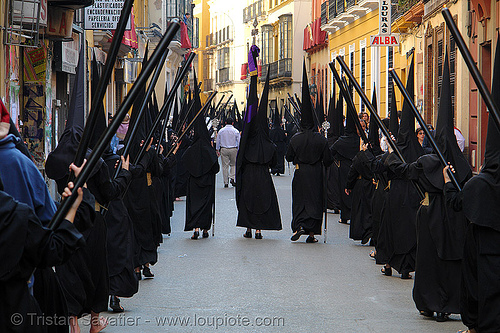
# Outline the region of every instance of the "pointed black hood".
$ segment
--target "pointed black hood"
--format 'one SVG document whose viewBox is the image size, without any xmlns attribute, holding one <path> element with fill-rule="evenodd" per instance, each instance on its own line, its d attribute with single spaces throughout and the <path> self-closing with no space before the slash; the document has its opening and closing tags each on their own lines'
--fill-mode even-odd
<svg viewBox="0 0 500 333">
<path fill-rule="evenodd" d="M 450 78 L 450 72 L 448 60 L 448 54 L 446 51 L 444 65 L 439 107 L 436 127 L 435 140 L 439 148 L 443 154 L 447 162 L 450 162 L 454 167 L 456 172 L 455 176 L 460 184 L 471 177 L 471 169 L 468 162 L 458 146 L 454 130 L 454 111 L 452 105 L 451 87 Z"/>
<path fill-rule="evenodd" d="M 463 188 L 463 196 L 468 200 L 463 200 L 463 211 L 469 221 L 474 224 L 491 228 L 497 231 L 500 231 L 500 161 L 500 131 L 490 113 L 488 121 L 488 129 L 486 142 L 484 163 L 480 173 L 476 176 L 470 179 Z M 496 106 L 500 105 L 500 73 L 500 36 L 497 35 L 497 40 L 493 73 L 492 88 L 493 96 Z"/>
<path fill-rule="evenodd" d="M 92 131 L 92 135 L 90 140 L 89 147 L 93 150 L 97 144 L 99 139 L 106 129 L 107 125 L 105 115 L 105 111 L 103 101 L 99 105 L 99 109 L 95 125 Z M 91 83 L 92 99 L 96 98 L 96 89 L 98 84 L 100 80 L 100 76 L 98 72 L 97 60 L 95 58 L 95 53 L 93 59 L 91 63 Z"/>
<path fill-rule="evenodd" d="M 46 161 L 45 170 L 48 177 L 55 180 L 62 179 L 69 175 L 69 165 L 73 162 L 82 136 L 84 125 L 84 91 L 85 61 L 82 47 L 79 54 L 78 66 L 76 72 L 76 76 L 71 96 L 66 126 L 64 131 L 55 150 L 50 153 Z"/>
<path fill-rule="evenodd" d="M 300 107 L 301 109 L 301 123 L 300 123 L 302 130 L 315 130 L 316 127 L 315 124 L 310 96 L 305 60 L 303 62 L 302 92 L 302 102 Z"/>
<path fill-rule="evenodd" d="M 323 102 L 323 95 L 321 91 L 321 89 L 318 96 L 317 106 L 316 107 L 317 119 L 319 123 L 318 126 L 321 126 L 325 119 L 324 107 Z"/>
<path fill-rule="evenodd" d="M 146 129 L 146 124 L 145 124 L 147 116 L 147 106 L 139 120 L 139 115 L 140 109 L 146 95 L 145 90 L 143 86 L 134 102 L 131 113 L 129 124 L 129 129 L 133 128 L 138 121 L 139 123 L 136 134 L 131 143 L 130 156 L 130 160 L 134 160 L 140 149 L 140 142 L 145 139 L 147 134 Z M 148 59 L 148 44 L 146 44 L 144 56 L 142 62 L 142 69 L 147 65 Z M 131 130 L 128 130 L 123 141 L 126 146 L 130 140 Z"/>
<path fill-rule="evenodd" d="M 360 142 L 355 123 L 357 120 L 353 118 L 355 112 L 350 112 L 347 109 L 346 116 L 346 124 L 344 133 L 336 141 L 333 146 L 335 151 L 342 157 L 346 159 L 352 160 L 359 151 Z M 351 97 L 353 92 L 350 92 Z"/>
<path fill-rule="evenodd" d="M 330 125 L 329 129 L 327 131 L 327 136 L 330 140 L 330 138 L 334 138 L 336 135 L 338 138 L 338 127 L 334 126 L 336 119 L 336 115 L 335 110 L 336 112 L 335 101 L 335 84 L 333 89 L 333 91 L 328 104 L 327 119 L 326 119 Z"/>
<path fill-rule="evenodd" d="M 372 148 L 374 155 L 378 155 L 382 153 L 382 150 L 380 145 L 379 132 L 379 128 L 378 123 L 374 120 L 374 116 L 372 116 L 372 120 L 370 124 L 368 139 Z M 376 112 L 377 110 L 377 101 L 376 90 L 374 89 L 373 88 L 372 105 L 374 108 Z"/>
<path fill-rule="evenodd" d="M 490 113 L 488 121 L 488 129 L 485 148 L 484 162 L 481 173 L 487 173 L 494 177 L 498 184 L 500 180 L 500 131 Z M 493 74 L 492 87 L 491 91 L 492 91 L 495 103 L 499 108 L 500 102 L 500 36 L 497 40 L 497 42 Z"/>
<path fill-rule="evenodd" d="M 191 176 L 195 177 L 199 177 L 211 171 L 213 167 L 217 163 L 217 156 L 214 148 L 212 147 L 210 135 L 207 128 L 204 115 L 199 115 L 196 119 L 194 125 L 194 135 L 192 144 L 188 147 L 182 157 L 182 158 L 187 169 Z M 193 67 L 194 86 L 193 117 L 202 109 L 201 103 L 195 70 Z"/>
<path fill-rule="evenodd" d="M 245 159 L 252 163 L 265 164 L 269 163 L 271 160 L 275 151 L 274 145 L 270 139 L 269 134 L 269 128 L 267 114 L 268 106 L 269 84 L 269 70 L 267 73 L 265 84 L 262 93 L 257 113 L 253 118 L 250 124 L 250 131 L 248 135 L 248 142 L 245 148 Z"/>
<path fill-rule="evenodd" d="M 179 120 L 178 102 L 178 99 L 176 98 L 174 99 L 173 108 L 174 106 L 173 113 L 171 127 L 171 128 L 175 130 L 177 127 Z"/>
<path fill-rule="evenodd" d="M 391 95 L 390 106 L 391 104 L 390 117 L 389 130 L 394 137 L 397 138 L 399 130 L 399 126 L 398 113 L 396 100 L 395 91 L 395 86 L 392 90 Z"/>
<path fill-rule="evenodd" d="M 413 103 L 414 89 L 414 61 L 412 59 L 408 74 L 406 89 L 412 99 L 410 101 L 404 100 L 404 101 L 399 130 L 397 138 L 397 144 L 403 155 L 407 163 L 410 163 L 416 161 L 416 159 L 425 153 L 422 147 L 419 143 L 415 133 L 415 117 L 409 103 Z"/>
</svg>

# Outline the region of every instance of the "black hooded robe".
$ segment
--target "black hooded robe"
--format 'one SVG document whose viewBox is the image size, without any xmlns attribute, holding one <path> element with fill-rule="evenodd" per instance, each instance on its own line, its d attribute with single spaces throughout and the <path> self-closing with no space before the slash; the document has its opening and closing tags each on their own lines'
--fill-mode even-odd
<svg viewBox="0 0 500 333">
<path fill-rule="evenodd" d="M 459 295 L 461 279 L 461 262 L 466 230 L 468 223 L 463 213 L 458 213 L 447 207 L 443 194 L 444 183 L 442 173 L 442 166 L 436 155 L 424 155 L 415 162 L 408 164 L 402 163 L 396 155 L 392 154 L 387 159 L 390 168 L 409 179 L 417 180 L 422 188 L 426 193 L 427 197 L 422 203 L 417 213 L 417 245 L 415 275 L 415 281 L 413 291 L 413 296 L 417 309 L 421 311 L 447 313 L 460 313 Z"/>
<path fill-rule="evenodd" d="M 293 233 L 301 227 L 308 233 L 321 234 L 322 217 L 324 208 L 324 167 L 328 167 L 333 161 L 326 139 L 320 133 L 309 130 L 305 130 L 294 135 L 290 141 L 286 157 L 287 161 L 293 162 L 295 169 L 292 185 L 292 211 L 293 217 L 291 225 Z"/>
<path fill-rule="evenodd" d="M 26 205 L 18 202 L 5 192 L 0 191 L 0 229 L 2 236 L 0 243 L 0 251 L 3 257 L 0 273 L 0 332 L 48 332 L 48 326 L 39 324 L 36 318 L 40 319 L 43 313 L 34 297 L 30 294 L 27 282 L 35 269 L 51 269 L 52 266 L 60 264 L 67 260 L 78 247 L 84 245 L 83 237 L 73 224 L 64 219 L 55 231 L 43 227 L 31 209 Z M 18 324 L 12 322 L 16 318 L 22 319 Z M 51 327 L 51 332 L 61 330 Z M 59 325 L 67 331 L 67 325 Z M 59 313 L 57 318 L 62 319 Z"/>
<path fill-rule="evenodd" d="M 119 197 L 124 191 L 132 176 L 128 170 L 122 169 L 115 180 L 110 179 L 108 167 L 105 163 L 101 163 L 98 170 L 87 182 L 88 188 L 95 198 L 95 206 L 96 214 L 92 227 L 82 233 L 87 245 L 81 248 L 64 264 L 56 267 L 56 271 L 64 291 L 68 304 L 68 311 L 70 315 L 79 317 L 92 311 L 96 313 L 104 312 L 108 309 L 109 279 L 106 244 L 107 240 L 107 233 L 105 221 L 100 211 L 100 207 Z"/>
<path fill-rule="evenodd" d="M 285 174 L 285 166 L 284 162 L 286 150 L 287 143 L 286 142 L 287 137 L 285 132 L 279 125 L 275 125 L 269 132 L 269 136 L 271 140 L 276 146 L 276 163 L 271 169 L 271 174 Z"/>
<path fill-rule="evenodd" d="M 281 219 L 277 197 L 273 181 L 269 172 L 270 166 L 276 165 L 276 151 L 274 145 L 271 141 L 263 139 L 260 134 L 254 133 L 250 133 L 254 136 L 249 136 L 243 160 L 243 164 L 241 178 L 241 189 L 238 210 L 237 226 L 260 230 L 282 230 Z"/>
</svg>

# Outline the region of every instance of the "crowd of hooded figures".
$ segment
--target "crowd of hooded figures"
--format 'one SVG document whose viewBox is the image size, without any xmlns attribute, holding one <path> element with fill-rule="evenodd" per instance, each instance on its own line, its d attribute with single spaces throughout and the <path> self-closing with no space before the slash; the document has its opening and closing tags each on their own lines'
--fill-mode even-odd
<svg viewBox="0 0 500 333">
<path fill-rule="evenodd" d="M 433 133 L 434 139 L 449 164 L 444 169 L 419 127 L 415 130 L 415 119 L 408 100 L 404 101 L 402 111 L 398 112 L 394 91 L 391 97 L 390 115 L 380 124 L 390 129 L 390 137 L 381 136 L 378 124 L 363 113 L 355 118 L 356 110 L 344 113 L 344 97 L 331 94 L 326 118 L 322 103 L 312 104 L 304 62 L 301 102 L 297 97 L 295 115 L 289 113 L 284 117 L 275 111 L 270 122 L 268 116 L 269 71 L 259 100 L 257 93 L 257 59 L 260 50 L 254 44 L 248 55 L 250 82 L 244 115 L 240 118 L 238 110 L 223 120 L 237 142 L 237 154 L 228 153 L 225 165 L 236 171 L 225 171 L 224 183 L 234 185 L 238 212 L 236 225 L 247 229 L 243 237 L 263 239 L 262 230 L 282 230 L 282 225 L 277 195 L 271 175 L 285 173 L 285 160 L 293 164 L 291 241 L 297 241 L 305 234 L 307 243 L 316 243 L 327 208 L 340 215 L 340 223 L 349 225 L 349 238 L 376 247 L 369 255 L 382 267 L 381 273 L 390 277 L 395 269 L 403 279 L 414 279 L 413 299 L 422 316 L 435 317 L 438 322 L 446 321 L 450 314 L 459 314 L 470 332 L 500 332 L 500 142 L 500 131 L 489 118 L 484 162 L 480 172 L 474 176 L 457 140 L 451 97 L 448 62 L 445 58 L 437 122 Z M 120 299 L 138 293 L 139 279 L 155 277 L 150 267 L 158 261 L 157 250 L 163 240 L 162 234 L 171 234 L 170 220 L 176 198 L 186 196 L 185 231 L 193 231 L 192 239 L 207 238 L 213 225 L 216 179 L 219 168 L 218 155 L 222 148 L 233 149 L 235 144 L 216 141 L 216 126 L 210 126 L 217 115 L 195 117 L 201 106 L 198 84 L 194 84 L 192 95 L 184 100 L 178 113 L 178 102 L 174 103 L 172 119 L 165 138 L 154 144 L 144 140 L 159 111 L 155 95 L 149 99 L 145 115 L 139 118 L 140 102 L 134 104 L 130 119 L 123 122 L 112 145 L 107 149 L 61 224 L 55 229 L 46 228 L 58 207 L 2 103 L 0 134 L 0 250 L 2 261 L 0 272 L 0 332 L 80 332 L 78 319 L 90 313 L 90 333 L 100 332 L 108 323 L 99 313 L 106 311 L 123 312 Z M 65 130 L 44 164 L 46 176 L 54 180 L 61 198 L 69 197 L 75 189 L 69 174 L 78 175 L 83 167 L 72 164 L 84 129 L 83 57 L 80 58 Z M 89 154 L 106 126 L 104 107 L 98 116 L 89 147 Z M 35 314 L 64 320 L 57 322 L 13 321 L 13 314 Z M 500 52 L 496 53 L 492 90 L 500 91 Z M 409 69 L 406 89 L 413 97 L 413 62 Z M 92 62 L 92 86 L 99 80 L 97 64 Z M 448 172 L 452 172 L 463 190 L 458 190 L 450 180 Z M 179 142 L 177 137 L 189 124 L 194 126 Z M 128 124 L 137 127 L 138 135 L 131 137 Z M 388 140 L 393 140 L 402 155 L 395 154 Z M 123 147 L 129 145 L 128 156 L 121 156 Z M 496 103 L 500 106 L 500 96 L 495 94 Z"/>
</svg>

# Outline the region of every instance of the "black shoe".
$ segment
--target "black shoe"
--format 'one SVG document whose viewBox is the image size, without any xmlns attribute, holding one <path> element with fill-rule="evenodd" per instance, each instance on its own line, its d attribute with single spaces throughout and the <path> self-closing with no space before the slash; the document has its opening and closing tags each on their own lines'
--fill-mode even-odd
<svg viewBox="0 0 500 333">
<path fill-rule="evenodd" d="M 228 184 L 224 184 L 224 188 L 228 188 Z"/>
<path fill-rule="evenodd" d="M 143 273 L 144 277 L 151 278 L 155 277 L 154 276 L 154 275 L 151 271 L 149 267 L 145 266 L 143 270 Z"/>
<path fill-rule="evenodd" d="M 120 305 L 120 301 L 118 297 L 111 295 L 110 298 L 109 306 L 112 310 L 112 312 L 117 313 L 119 313 L 124 312 L 124 308 Z"/>
<path fill-rule="evenodd" d="M 137 280 L 142 280 L 142 276 L 141 271 L 136 272 L 138 271 L 135 272 Z"/>
<path fill-rule="evenodd" d="M 233 187 L 236 187 L 236 182 L 232 179 L 230 179 L 230 182 Z"/>
<path fill-rule="evenodd" d="M 252 238 L 252 232 L 250 231 L 246 231 L 243 235 L 244 238 Z"/>
<path fill-rule="evenodd" d="M 434 312 L 430 311 L 420 311 L 420 315 L 427 317 L 431 317 L 430 318 L 434 316 Z"/>
<path fill-rule="evenodd" d="M 255 239 L 262 239 L 263 237 L 261 232 L 256 232 L 255 235 Z"/>
<path fill-rule="evenodd" d="M 412 277 L 409 272 L 403 272 L 401 275 L 401 279 L 412 279 Z"/>
<path fill-rule="evenodd" d="M 297 241 L 300 237 L 302 235 L 306 232 L 305 231 L 301 226 L 297 231 L 297 232 L 292 235 L 291 238 L 292 241 Z"/>
<path fill-rule="evenodd" d="M 338 221 L 338 223 L 343 224 L 349 225 L 347 224 L 349 224 L 348 220 L 342 220 L 342 219 Z"/>
<path fill-rule="evenodd" d="M 380 272 L 386 276 L 392 276 L 392 268 L 390 267 L 384 267 L 380 270 L 382 271 Z"/>
<path fill-rule="evenodd" d="M 191 239 L 196 240 L 198 239 L 199 235 L 199 231 L 195 231 L 193 234 L 193 237 L 192 235 Z"/>
<path fill-rule="evenodd" d="M 204 230 L 206 231 L 203 231 L 202 236 L 204 238 L 208 238 L 209 236 L 209 235 L 208 231 Z"/>
<path fill-rule="evenodd" d="M 306 243 L 316 243 L 319 241 L 314 237 L 312 236 L 308 236 L 307 240 L 306 238 Z"/>
<path fill-rule="evenodd" d="M 437 313 L 436 320 L 438 322 L 444 322 L 448 320 L 448 317 L 449 315 L 445 313 Z"/>
<path fill-rule="evenodd" d="M 334 209 L 333 212 L 335 214 L 340 214 L 340 210 L 336 209 Z"/>
</svg>

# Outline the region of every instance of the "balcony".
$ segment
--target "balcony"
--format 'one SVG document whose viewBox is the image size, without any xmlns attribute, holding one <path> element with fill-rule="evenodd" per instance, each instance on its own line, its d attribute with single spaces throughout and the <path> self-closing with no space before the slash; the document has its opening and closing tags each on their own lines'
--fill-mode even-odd
<svg viewBox="0 0 500 333">
<path fill-rule="evenodd" d="M 257 17 L 261 17 L 259 16 L 265 15 L 264 6 L 263 0 L 259 0 L 248 6 L 243 9 L 243 23 L 247 23 L 252 21 Z"/>
<path fill-rule="evenodd" d="M 353 22 L 355 20 L 365 15 L 370 11 L 378 8 L 379 0 L 329 0 L 328 7 L 328 20 L 326 24 L 322 22 L 321 29 L 328 32 L 334 32 Z M 326 9 L 325 14 L 326 16 Z"/>
<path fill-rule="evenodd" d="M 288 79 L 292 77 L 292 58 L 285 58 L 262 66 L 262 74 L 260 77 L 260 81 L 263 82 L 265 81 L 267 74 L 268 69 L 269 73 L 270 80 L 283 79 Z"/>
<path fill-rule="evenodd" d="M 422 18 L 424 14 L 424 4 L 422 0 L 399 0 L 398 4 L 392 8 L 392 31 L 396 30 L 402 33 L 406 32 L 413 26 L 422 22 Z"/>
</svg>

